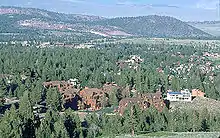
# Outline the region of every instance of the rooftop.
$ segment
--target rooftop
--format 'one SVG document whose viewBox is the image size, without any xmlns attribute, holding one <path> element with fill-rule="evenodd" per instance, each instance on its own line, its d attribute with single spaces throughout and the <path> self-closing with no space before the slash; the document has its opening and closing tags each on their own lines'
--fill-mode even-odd
<svg viewBox="0 0 220 138">
<path fill-rule="evenodd" d="M 168 92 L 168 94 L 175 95 L 181 95 L 183 93 L 179 92 Z"/>
</svg>

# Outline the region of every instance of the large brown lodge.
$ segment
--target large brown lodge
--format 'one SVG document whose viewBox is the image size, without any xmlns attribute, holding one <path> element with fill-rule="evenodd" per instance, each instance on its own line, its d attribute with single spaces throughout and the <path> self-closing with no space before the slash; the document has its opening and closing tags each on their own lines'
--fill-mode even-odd
<svg viewBox="0 0 220 138">
<path fill-rule="evenodd" d="M 85 87 L 85 88 L 81 90 L 76 88 L 75 87 L 72 83 L 65 81 L 53 81 L 49 82 L 44 82 L 43 85 L 46 88 L 57 88 L 58 90 L 62 95 L 63 99 L 65 103 L 71 103 L 77 95 L 79 97 L 75 103 L 77 107 L 77 110 L 81 110 L 86 109 L 94 111 L 99 110 L 103 108 L 105 103 L 108 101 L 108 96 L 113 90 L 122 89 L 117 84 L 113 83 L 107 83 L 101 88 L 100 89 L 96 88 L 91 88 Z M 151 93 L 139 95 L 138 97 L 134 98 L 126 98 L 122 99 L 119 103 L 118 111 L 121 116 L 124 112 L 124 111 L 129 104 L 138 104 L 142 109 L 146 109 L 150 107 L 150 106 L 154 106 L 158 111 L 162 111 L 165 106 L 164 100 L 162 99 L 162 95 L 159 91 L 155 93 Z"/>
</svg>

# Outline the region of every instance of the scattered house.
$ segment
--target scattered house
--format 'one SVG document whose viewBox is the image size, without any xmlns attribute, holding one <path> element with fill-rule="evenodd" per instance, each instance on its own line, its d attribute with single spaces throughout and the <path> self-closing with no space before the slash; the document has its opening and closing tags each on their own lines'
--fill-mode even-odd
<svg viewBox="0 0 220 138">
<path fill-rule="evenodd" d="M 78 88 L 80 85 L 79 80 L 75 78 L 74 79 L 70 79 L 69 78 L 68 83 L 71 83 L 73 86 Z"/>
<path fill-rule="evenodd" d="M 20 74 L 22 81 L 25 81 L 28 77 L 27 76 L 22 74 L 21 76 Z"/>
<path fill-rule="evenodd" d="M 128 67 L 132 69 L 137 70 L 142 62 L 145 60 L 139 57 L 141 56 L 133 55 L 131 55 L 129 59 L 127 60 L 125 60 L 117 62 L 117 66 L 118 65 L 120 69 L 122 69 L 126 67 Z"/>
<path fill-rule="evenodd" d="M 88 108 L 94 111 L 96 110 L 100 110 L 101 109 L 103 105 L 102 102 L 104 97 L 104 93 L 103 90 L 96 88 L 91 88 L 85 87 L 85 89 L 81 90 L 79 93 L 79 94 L 82 98 L 82 104 L 84 105 L 84 109 Z"/>
<path fill-rule="evenodd" d="M 76 79 L 71 79 L 67 81 L 56 81 L 44 82 L 43 85 L 45 88 L 58 88 L 58 91 L 63 94 L 66 91 L 74 90 L 74 88 L 75 88 L 79 85 L 79 81 Z"/>
<path fill-rule="evenodd" d="M 22 41 L 21 44 L 23 46 L 29 46 L 31 45 L 27 42 L 29 41 Z"/>
<path fill-rule="evenodd" d="M 190 102 L 192 100 L 190 91 L 188 89 L 184 89 L 186 90 L 183 90 L 179 92 L 168 92 L 167 95 L 167 100 L 172 101 L 177 101 Z"/>
<path fill-rule="evenodd" d="M 195 97 L 193 98 L 198 97 L 205 97 L 205 93 L 198 89 L 193 89 L 192 92 L 192 97 Z"/>
<path fill-rule="evenodd" d="M 51 43 L 49 42 L 42 42 L 39 47 L 43 48 L 48 47 L 52 46 L 51 45 Z"/>
<path fill-rule="evenodd" d="M 156 72 L 163 73 L 164 73 L 163 69 L 161 67 L 156 69 L 158 71 Z"/>
<path fill-rule="evenodd" d="M 56 46 L 61 46 L 61 47 L 65 45 L 65 43 L 64 43 L 57 42 L 53 44 Z"/>
<path fill-rule="evenodd" d="M 129 104 L 136 104 L 140 106 L 140 108 L 144 110 L 145 109 L 149 108 L 150 106 L 154 106 L 158 111 L 162 112 L 163 108 L 164 110 L 165 104 L 162 97 L 162 93 L 161 92 L 158 92 L 154 93 L 142 94 L 135 98 L 126 98 L 122 99 L 119 103 L 118 111 L 120 115 L 124 115 L 123 114 L 126 108 Z"/>
<path fill-rule="evenodd" d="M 220 55 L 217 53 L 210 53 L 206 52 L 202 55 L 205 57 L 218 58 L 220 58 Z"/>
<path fill-rule="evenodd" d="M 133 64 L 135 63 L 139 64 L 143 62 L 145 60 L 143 59 L 139 56 L 135 55 L 131 55 L 133 56 L 130 56 L 130 60 L 125 61 Z"/>
</svg>

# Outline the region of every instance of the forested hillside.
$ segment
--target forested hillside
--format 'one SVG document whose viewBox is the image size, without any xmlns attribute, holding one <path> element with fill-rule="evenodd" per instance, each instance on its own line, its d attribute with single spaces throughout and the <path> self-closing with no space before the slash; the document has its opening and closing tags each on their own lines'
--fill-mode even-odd
<svg viewBox="0 0 220 138">
<path fill-rule="evenodd" d="M 193 27 L 177 19 L 171 17 L 161 16 L 151 15 L 153 16 L 133 17 L 128 17 L 108 19 L 106 18 L 96 16 L 80 15 L 71 14 L 57 13 L 39 9 L 28 8 L 8 7 L 0 7 L 0 36 L 7 38 L 12 38 L 25 39 L 25 37 L 30 38 L 41 38 L 54 36 L 63 38 L 64 37 L 68 37 L 69 35 L 78 36 L 81 34 L 85 37 L 99 37 L 103 36 L 106 37 L 119 36 L 130 37 L 132 36 L 137 37 L 141 36 L 152 37 L 164 37 L 187 38 L 208 38 L 212 37 L 211 35 Z M 59 31 L 56 33 L 51 33 L 51 31 Z M 61 32 L 63 35 L 60 36 Z"/>
<path fill-rule="evenodd" d="M 132 17 L 125 17 L 119 18 L 107 19 L 95 22 L 94 24 L 100 24 L 104 26 L 114 26 L 122 28 L 124 30 L 129 33 L 139 36 L 158 37 L 170 37 L 183 38 L 190 37 L 194 38 L 205 37 L 209 37 L 210 35 L 185 23 L 172 17 L 164 16 L 150 15 L 152 16 Z"/>
<path fill-rule="evenodd" d="M 56 89 L 52 88 L 44 91 L 42 83 L 46 81 L 63 80 L 67 80 L 71 78 L 79 78 L 82 87 L 87 86 L 93 88 L 100 88 L 107 82 L 114 82 L 125 89 L 127 87 L 137 91 L 129 91 L 125 96 L 122 90 L 112 94 L 109 100 L 117 106 L 121 98 L 131 98 L 137 96 L 137 94 L 145 94 L 159 90 L 164 94 L 170 89 L 175 91 L 185 89 L 192 89 L 197 88 L 205 92 L 207 97 L 220 100 L 220 88 L 219 57 L 216 53 L 220 53 L 219 44 L 214 42 L 206 43 L 192 43 L 185 46 L 173 44 L 157 43 L 146 43 L 142 44 L 124 43 L 119 43 L 97 44 L 96 48 L 86 49 L 54 48 L 36 48 L 35 46 L 25 47 L 9 44 L 0 46 L 0 71 L 1 75 L 0 86 L 0 90 L 1 98 L 7 98 L 18 97 L 20 100 L 19 107 L 13 106 L 3 114 L 0 120 L 0 137 L 64 137 L 88 137 L 109 136 L 114 137 L 117 135 L 133 133 L 135 134 L 162 131 L 187 132 L 207 132 L 220 131 L 219 127 L 220 121 L 218 112 L 209 111 L 201 104 L 199 110 L 195 109 L 187 108 L 183 111 L 178 109 L 174 110 L 170 110 L 166 107 L 161 113 L 152 106 L 146 110 L 142 110 L 136 105 L 131 105 L 127 107 L 123 116 L 112 112 L 110 115 L 103 110 L 89 114 L 85 111 L 85 117 L 80 116 L 84 112 L 62 109 L 62 100 L 61 95 Z M 144 61 L 138 65 L 138 69 L 124 66 L 120 66 L 116 63 L 129 59 L 131 55 L 139 55 Z M 37 104 L 43 101 L 46 105 L 47 109 L 42 120 L 42 114 L 35 114 L 34 110 Z M 217 55 L 212 57 L 207 55 Z M 108 110 L 110 108 L 103 108 Z"/>
</svg>

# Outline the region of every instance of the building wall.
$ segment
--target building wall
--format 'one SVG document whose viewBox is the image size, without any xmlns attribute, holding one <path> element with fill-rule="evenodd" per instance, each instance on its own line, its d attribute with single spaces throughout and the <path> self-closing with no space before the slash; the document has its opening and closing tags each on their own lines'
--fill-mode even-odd
<svg viewBox="0 0 220 138">
<path fill-rule="evenodd" d="M 104 93 L 101 89 L 95 88 L 90 88 L 86 87 L 86 88 L 80 91 L 79 93 L 82 98 L 83 98 L 83 103 L 84 103 L 86 107 L 84 108 L 90 108 L 92 110 L 100 110 L 102 107 L 101 101 L 104 95 Z"/>
<path fill-rule="evenodd" d="M 193 89 L 192 92 L 192 96 L 195 97 L 204 97 L 205 95 L 205 93 L 200 90 L 196 89 Z"/>
<path fill-rule="evenodd" d="M 184 90 L 179 93 L 175 93 L 169 92 L 167 94 L 167 100 L 172 101 L 177 101 L 190 102 L 192 100 L 191 95 L 191 94 L 188 90 Z"/>
</svg>

